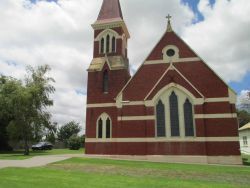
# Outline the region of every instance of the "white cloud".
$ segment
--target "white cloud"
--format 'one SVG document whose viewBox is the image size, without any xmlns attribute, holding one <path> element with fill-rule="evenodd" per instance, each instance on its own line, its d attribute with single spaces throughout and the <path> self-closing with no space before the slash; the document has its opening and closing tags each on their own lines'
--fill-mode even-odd
<svg viewBox="0 0 250 188">
<path fill-rule="evenodd" d="M 249 96 L 250 90 L 242 90 L 239 96 L 238 97 L 238 104 L 240 105 L 244 104 L 243 105 L 245 104 L 250 105 L 250 94 Z"/>
<path fill-rule="evenodd" d="M 87 68 L 92 59 L 93 41 L 93 31 L 90 25 L 96 20 L 99 10 L 101 6 L 102 0 L 59 0 L 58 4 L 40 1 L 34 5 L 27 0 L 0 0 L 0 18 L 1 22 L 0 37 L 0 73 L 17 77 L 22 78 L 25 73 L 25 66 L 30 65 L 34 66 L 44 64 L 49 64 L 52 69 L 51 75 L 56 81 L 55 86 L 57 90 L 53 97 L 55 105 L 51 110 L 54 120 L 61 124 L 74 120 L 79 121 L 84 127 L 85 121 L 86 95 L 81 95 L 75 91 L 86 92 Z M 206 60 L 222 77 L 228 81 L 235 80 L 240 80 L 249 69 L 249 56 L 248 50 L 250 38 L 249 35 L 249 18 L 247 14 L 250 10 L 248 0 L 233 0 L 229 2 L 226 0 L 217 1 L 213 9 L 207 5 L 207 0 L 200 0 L 200 9 L 204 16 L 206 21 L 193 25 L 191 23 L 195 16 L 188 6 L 181 3 L 181 1 L 171 0 L 135 0 L 121 0 L 124 17 L 131 35 L 129 43 L 129 55 L 131 66 L 134 70 L 141 64 L 165 31 L 167 22 L 165 17 L 169 12 L 173 17 L 172 22 L 175 30 Z"/>
<path fill-rule="evenodd" d="M 224 0 L 217 1 L 213 7 L 209 6 L 208 0 L 201 0 L 199 4 L 199 8 L 205 19 L 204 21 L 190 26 L 186 28 L 183 37 L 194 49 L 222 78 L 228 82 L 233 81 L 240 81 L 250 70 L 250 55 L 249 51 L 250 45 L 250 18 L 248 14 L 250 10 L 250 1 L 246 0 L 230 0 L 232 1 Z"/>
</svg>

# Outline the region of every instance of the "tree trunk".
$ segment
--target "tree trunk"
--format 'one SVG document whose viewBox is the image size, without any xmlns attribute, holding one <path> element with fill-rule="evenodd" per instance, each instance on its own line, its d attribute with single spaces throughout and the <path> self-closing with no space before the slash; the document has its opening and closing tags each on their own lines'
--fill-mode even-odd
<svg viewBox="0 0 250 188">
<path fill-rule="evenodd" d="M 29 154 L 29 147 L 27 138 L 26 137 L 24 143 L 25 145 L 24 148 L 25 146 L 24 150 L 25 148 L 24 155 L 28 156 Z"/>
</svg>

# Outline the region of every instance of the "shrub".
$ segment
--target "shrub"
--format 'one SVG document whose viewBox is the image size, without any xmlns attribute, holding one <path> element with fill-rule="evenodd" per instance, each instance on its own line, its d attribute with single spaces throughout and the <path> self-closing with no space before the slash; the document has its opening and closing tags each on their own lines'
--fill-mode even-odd
<svg viewBox="0 0 250 188">
<path fill-rule="evenodd" d="M 79 150 L 81 147 L 81 143 L 82 145 L 81 140 L 82 140 L 81 137 L 80 137 L 76 135 L 72 135 L 69 139 L 68 141 L 68 145 L 70 150 Z"/>
</svg>

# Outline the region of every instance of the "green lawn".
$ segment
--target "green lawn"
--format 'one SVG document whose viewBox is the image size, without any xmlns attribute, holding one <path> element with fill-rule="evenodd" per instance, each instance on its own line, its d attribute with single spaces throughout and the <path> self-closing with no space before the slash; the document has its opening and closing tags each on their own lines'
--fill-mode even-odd
<svg viewBox="0 0 250 188">
<path fill-rule="evenodd" d="M 23 169 L 25 168 L 8 168 L 0 170 L 0 188 L 12 187 L 19 188 L 27 188 L 31 187 L 38 188 L 50 187 L 57 188 L 82 188 L 97 188 L 101 187 L 114 188 L 145 188 L 172 187 L 191 188 L 195 187 L 204 188 L 210 187 L 217 188 L 250 187 L 250 167 L 235 167 L 217 166 L 201 165 L 156 163 L 144 162 L 122 161 L 97 159 L 74 158 L 49 165 L 45 167 L 39 168 Z"/>
<path fill-rule="evenodd" d="M 23 151 L 17 151 L 7 152 L 1 153 L 0 151 L 0 160 L 22 160 L 30 158 L 35 156 L 50 155 L 70 154 L 82 154 L 84 153 L 84 149 L 76 150 L 78 151 L 66 149 L 52 149 L 54 150 L 42 151 L 30 151 L 30 155 L 29 156 L 25 156 L 23 155 Z"/>
</svg>

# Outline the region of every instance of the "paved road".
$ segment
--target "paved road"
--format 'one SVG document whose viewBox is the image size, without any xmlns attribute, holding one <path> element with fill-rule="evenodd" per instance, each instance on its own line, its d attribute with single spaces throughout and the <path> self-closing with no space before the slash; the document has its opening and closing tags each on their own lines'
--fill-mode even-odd
<svg viewBox="0 0 250 188">
<path fill-rule="evenodd" d="M 69 159 L 73 157 L 82 157 L 85 155 L 77 155 L 79 154 L 73 155 L 73 154 L 71 155 L 58 155 L 44 156 L 40 156 L 34 157 L 24 160 L 0 160 L 0 170 L 1 168 L 12 167 L 22 167 L 26 168 L 37 167 L 45 166 L 48 164 L 64 160 Z"/>
</svg>

